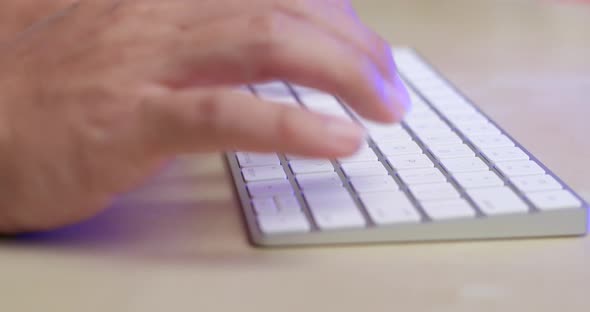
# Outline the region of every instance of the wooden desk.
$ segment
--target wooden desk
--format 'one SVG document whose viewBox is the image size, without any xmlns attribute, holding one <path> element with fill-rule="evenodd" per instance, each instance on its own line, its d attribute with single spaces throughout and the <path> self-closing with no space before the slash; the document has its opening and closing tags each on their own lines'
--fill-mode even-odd
<svg viewBox="0 0 590 312">
<path fill-rule="evenodd" d="M 87 223 L 48 235 L 33 237 L 14 242 L 0 242 L 0 310 L 5 311 L 389 311 L 586 311 L 590 279 L 590 238 L 451 243 L 279 250 L 258 250 L 248 245 L 226 171 L 220 156 L 200 156 L 182 160 L 166 174 L 125 199 L 116 207 Z M 590 8 L 579 5 L 557 5 L 549 1 L 419 1 L 358 0 L 357 4 L 362 16 L 392 42 L 416 47 L 504 127 L 584 196 L 590 199 L 590 127 L 588 123 L 590 78 Z"/>
</svg>

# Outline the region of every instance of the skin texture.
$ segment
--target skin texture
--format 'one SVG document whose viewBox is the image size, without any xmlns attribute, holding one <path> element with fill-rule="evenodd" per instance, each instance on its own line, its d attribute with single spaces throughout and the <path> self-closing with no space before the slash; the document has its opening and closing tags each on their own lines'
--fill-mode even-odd
<svg viewBox="0 0 590 312">
<path fill-rule="evenodd" d="M 75 2 L 75 0 L 7 0 L 2 1 L 0 13 L 0 43 L 9 40 L 24 29 L 58 11 L 65 8 Z"/>
<path fill-rule="evenodd" d="M 313 157 L 341 157 L 356 152 L 365 133 L 359 126 L 339 119 L 263 101 L 238 90 L 238 85 L 281 79 L 316 88 L 339 96 L 362 116 L 381 122 L 394 122 L 401 119 L 408 106 L 408 96 L 397 75 L 388 44 L 359 21 L 349 2 L 341 0 L 114 0 L 88 1 L 74 3 L 0 43 L 0 213 L 0 233 L 14 233 L 53 229 L 89 218 L 106 208 L 114 195 L 128 190 L 156 172 L 164 163 L 179 154 L 222 151 L 230 149 L 259 152 L 282 152 Z"/>
</svg>

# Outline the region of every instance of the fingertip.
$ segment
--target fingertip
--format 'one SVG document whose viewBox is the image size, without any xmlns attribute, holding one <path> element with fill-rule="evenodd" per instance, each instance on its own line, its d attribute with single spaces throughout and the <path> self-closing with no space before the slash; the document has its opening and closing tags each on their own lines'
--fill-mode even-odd
<svg viewBox="0 0 590 312">
<path fill-rule="evenodd" d="M 385 123 L 393 123 L 402 121 L 406 115 L 411 109 L 411 102 L 409 93 L 404 83 L 397 73 L 393 73 L 393 77 L 385 77 L 379 74 L 375 74 L 374 78 L 371 84 L 370 88 L 366 89 L 369 94 L 365 95 L 367 101 L 364 103 L 357 102 L 356 108 L 360 115 L 373 121 Z"/>
<path fill-rule="evenodd" d="M 326 136 L 326 143 L 329 150 L 333 157 L 341 157 L 350 155 L 356 152 L 361 146 L 362 142 L 366 140 L 367 135 L 365 129 L 354 122 L 332 117 L 326 117 L 326 121 L 324 124 L 324 128 Z"/>
<path fill-rule="evenodd" d="M 333 159 L 350 156 L 358 151 L 367 137 L 366 130 L 358 124 L 350 120 L 328 115 L 313 113 L 304 113 L 297 118 L 289 119 L 297 130 L 297 135 L 289 138 L 290 145 L 286 146 L 288 153 L 295 153 L 302 156 L 316 158 Z"/>
<path fill-rule="evenodd" d="M 400 122 L 411 109 L 411 102 L 408 91 L 403 83 L 398 79 L 398 81 L 393 83 L 389 82 L 386 82 L 384 88 L 384 99 L 385 99 L 387 108 L 391 111 L 391 120 Z"/>
</svg>

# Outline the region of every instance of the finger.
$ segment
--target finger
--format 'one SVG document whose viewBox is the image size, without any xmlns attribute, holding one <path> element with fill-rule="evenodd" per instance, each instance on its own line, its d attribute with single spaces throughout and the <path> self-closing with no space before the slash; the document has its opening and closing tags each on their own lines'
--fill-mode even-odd
<svg viewBox="0 0 590 312">
<path fill-rule="evenodd" d="M 300 0 L 298 1 L 286 0 L 279 1 L 271 0 L 277 3 L 281 10 L 298 18 L 307 20 L 314 25 L 332 34 L 336 37 L 344 41 L 357 48 L 360 52 L 369 56 L 378 67 L 382 75 L 393 82 L 394 78 L 397 74 L 393 59 L 390 45 L 373 31 L 364 26 L 351 12 L 352 10 L 346 1 L 334 1 Z"/>
<path fill-rule="evenodd" d="M 182 36 L 180 46 L 172 52 L 174 56 L 167 58 L 171 64 L 165 64 L 165 70 L 172 68 L 162 82 L 173 88 L 180 88 L 208 84 L 236 84 L 275 79 L 281 79 L 316 88 L 338 96 L 355 109 L 362 116 L 379 121 L 388 122 L 401 119 L 408 105 L 408 100 L 401 84 L 394 84 L 384 79 L 371 59 L 356 49 L 305 21 L 277 12 L 270 15 L 246 16 L 218 23 L 199 30 L 199 33 Z M 193 38 L 202 38 L 198 43 Z M 202 42 L 210 42 L 206 46 Z"/>
<path fill-rule="evenodd" d="M 323 29 L 360 50 L 358 52 L 368 55 L 377 66 L 383 77 L 393 84 L 395 89 L 398 90 L 403 103 L 410 105 L 409 96 L 407 91 L 398 74 L 390 44 L 376 33 L 361 23 L 349 1 L 335 0 L 327 0 L 321 1 L 307 0 L 294 1 L 290 0 L 278 1 L 279 7 L 287 13 L 309 21 L 320 29 Z M 405 107 L 406 111 L 410 107 Z"/>
<path fill-rule="evenodd" d="M 297 108 L 263 101 L 252 95 L 235 91 L 216 90 L 207 92 L 179 92 L 160 95 L 150 99 L 144 114 L 142 140 L 145 149 L 157 154 L 170 154 L 225 150 L 238 150 L 262 152 L 280 152 L 313 157 L 334 158 L 352 154 L 358 149 L 364 137 L 364 131 L 353 122 L 314 113 Z"/>
</svg>

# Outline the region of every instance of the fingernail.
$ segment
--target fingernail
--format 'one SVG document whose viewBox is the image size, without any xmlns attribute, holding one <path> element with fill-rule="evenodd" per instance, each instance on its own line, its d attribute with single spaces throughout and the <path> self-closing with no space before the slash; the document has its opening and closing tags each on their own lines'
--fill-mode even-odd
<svg viewBox="0 0 590 312">
<path fill-rule="evenodd" d="M 327 134 L 330 138 L 335 144 L 339 144 L 344 141 L 356 144 L 367 136 L 364 129 L 354 123 L 337 118 L 330 117 L 325 123 L 324 126 Z"/>
</svg>

